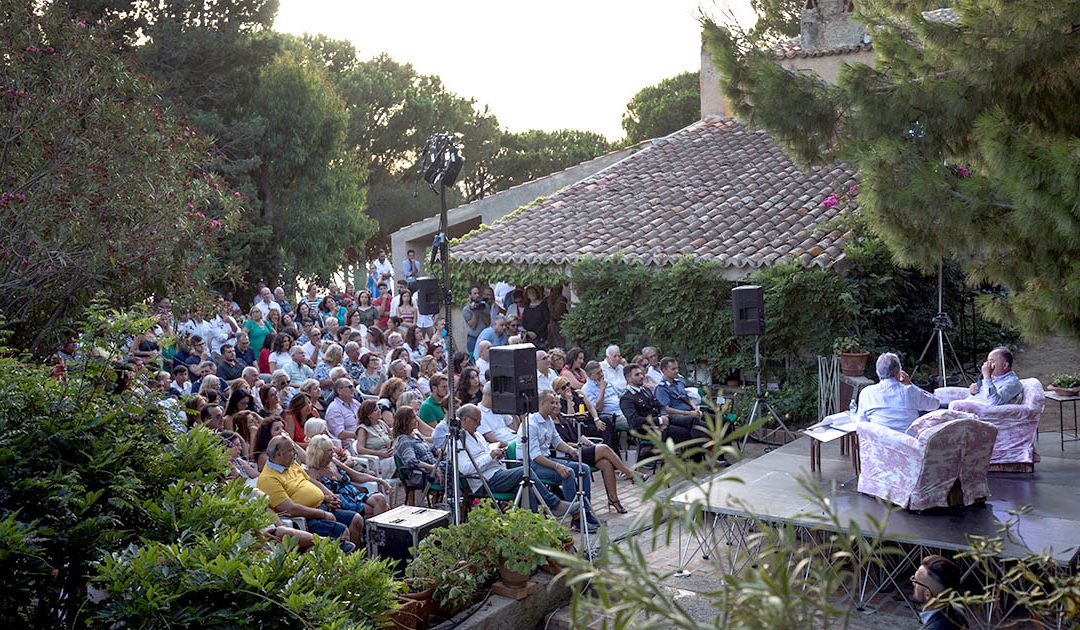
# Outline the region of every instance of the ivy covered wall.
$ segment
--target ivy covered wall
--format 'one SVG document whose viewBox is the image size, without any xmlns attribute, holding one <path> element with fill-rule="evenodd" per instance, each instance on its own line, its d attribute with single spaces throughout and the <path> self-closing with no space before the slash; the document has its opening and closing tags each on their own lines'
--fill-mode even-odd
<svg viewBox="0 0 1080 630">
<path fill-rule="evenodd" d="M 857 337 L 872 355 L 887 350 L 898 352 L 909 370 L 919 356 L 932 330 L 930 319 L 937 310 L 937 278 L 897 264 L 878 238 L 852 234 L 840 266 L 830 269 L 808 269 L 789 263 L 753 271 L 745 281 L 765 287 L 767 329 L 760 342 L 768 380 L 780 384 L 780 391 L 773 394 L 772 405 L 796 427 L 813 421 L 816 413 L 816 356 L 830 354 L 837 337 Z M 562 321 L 562 333 L 593 357 L 600 357 L 608 344 L 619 343 L 627 359 L 646 345 L 656 345 L 663 355 L 677 356 L 683 364 L 704 363 L 718 380 L 742 369 L 748 379 L 753 369 L 753 339 L 734 337 L 729 293 L 735 284 L 723 278 L 724 268 L 717 264 L 687 258 L 668 268 L 647 267 L 618 260 L 585 259 L 569 267 L 454 263 L 455 286 L 503 280 L 518 285 L 560 286 L 571 283 L 579 299 Z M 958 325 L 950 336 L 965 364 L 995 345 L 1016 343 L 1016 333 L 972 316 L 971 299 L 981 291 L 964 288 L 959 266 L 947 263 L 944 278 L 945 307 Z"/>
</svg>

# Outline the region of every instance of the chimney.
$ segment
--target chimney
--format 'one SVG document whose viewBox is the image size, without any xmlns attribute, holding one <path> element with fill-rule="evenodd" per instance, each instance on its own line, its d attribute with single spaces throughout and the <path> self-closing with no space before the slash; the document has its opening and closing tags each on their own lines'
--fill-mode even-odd
<svg viewBox="0 0 1080 630">
<path fill-rule="evenodd" d="M 731 116 L 731 111 L 721 89 L 721 75 L 714 64 L 710 54 L 703 43 L 701 49 L 701 64 L 699 76 L 701 118 L 703 119 L 709 116 Z"/>
</svg>

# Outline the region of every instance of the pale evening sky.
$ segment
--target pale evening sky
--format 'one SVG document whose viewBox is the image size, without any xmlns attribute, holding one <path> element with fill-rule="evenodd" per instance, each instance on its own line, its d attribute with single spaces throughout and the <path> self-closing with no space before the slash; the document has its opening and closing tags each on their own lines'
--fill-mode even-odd
<svg viewBox="0 0 1080 630">
<path fill-rule="evenodd" d="M 398 62 L 411 63 L 419 73 L 439 75 L 449 90 L 461 96 L 475 98 L 480 106 L 488 105 L 503 127 L 513 131 L 570 128 L 597 131 L 614 140 L 622 137 L 621 118 L 627 102 L 640 89 L 681 72 L 700 68 L 699 7 L 721 22 L 729 7 L 745 26 L 753 20 L 748 0 L 654 0 L 552 0 L 536 3 L 490 0 L 370 2 L 366 0 L 281 0 L 275 30 L 291 33 L 319 33 L 353 42 L 364 60 L 385 52 Z"/>
</svg>

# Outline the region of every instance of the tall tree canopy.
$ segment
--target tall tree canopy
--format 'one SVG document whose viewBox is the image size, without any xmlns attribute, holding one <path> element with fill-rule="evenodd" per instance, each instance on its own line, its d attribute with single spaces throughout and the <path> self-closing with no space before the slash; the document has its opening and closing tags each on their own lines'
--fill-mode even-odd
<svg viewBox="0 0 1080 630">
<path fill-rule="evenodd" d="M 622 125 L 628 142 L 634 143 L 667 135 L 692 123 L 700 118 L 700 89 L 698 72 L 687 72 L 663 80 L 658 84 L 643 88 L 628 102 L 627 109 L 622 118 Z"/>
<path fill-rule="evenodd" d="M 16 336 L 16 345 L 41 352 L 51 349 L 86 302 L 100 291 L 118 306 L 167 293 L 182 304 L 213 282 L 227 277 L 218 248 L 228 226 L 236 224 L 241 202 L 211 170 L 210 142 L 160 103 L 156 88 L 116 53 L 104 26 L 70 19 L 54 6 L 39 14 L 18 0 L 3 0 L 0 42 L 7 53 L 0 58 L 0 116 L 6 122 L 0 135 L 0 205 L 5 219 L 0 226 L 0 313 Z"/>
<path fill-rule="evenodd" d="M 998 321 L 1016 325 L 1029 335 L 1060 331 L 1080 336 L 1080 108 L 1075 107 L 1080 97 L 1080 0 L 1052 0 L 994 3 L 961 0 L 952 4 L 958 22 L 930 20 L 906 4 L 882 0 L 864 0 L 853 17 L 867 25 L 878 58 L 874 66 L 860 64 L 844 67 L 837 86 L 827 85 L 812 75 L 784 70 L 767 54 L 723 27 L 706 21 L 704 36 L 724 77 L 724 90 L 740 117 L 766 129 L 804 164 L 823 163 L 843 158 L 861 171 L 860 205 L 874 231 L 882 237 L 898 260 L 930 269 L 944 256 L 961 259 L 971 283 L 989 282 L 1008 288 L 1005 297 L 986 296 L 983 311 Z"/>
</svg>

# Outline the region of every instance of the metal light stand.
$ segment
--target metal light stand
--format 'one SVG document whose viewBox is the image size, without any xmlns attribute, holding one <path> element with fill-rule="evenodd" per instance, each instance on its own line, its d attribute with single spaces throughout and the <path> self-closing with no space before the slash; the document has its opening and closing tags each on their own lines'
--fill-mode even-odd
<svg viewBox="0 0 1080 630">
<path fill-rule="evenodd" d="M 765 441 L 769 437 L 774 435 L 782 429 L 789 435 L 791 433 L 782 420 L 774 411 L 764 394 L 761 383 L 760 334 L 755 339 L 755 385 L 756 397 L 747 421 L 747 425 L 752 425 L 757 418 L 767 412 L 779 426 L 764 434 L 760 442 L 776 446 L 780 444 Z M 742 448 L 744 452 L 749 436 L 749 432 L 742 439 Z"/>
<path fill-rule="evenodd" d="M 582 557 L 591 563 L 598 554 L 593 548 L 587 516 L 591 509 L 591 497 L 585 497 L 584 480 L 586 474 L 590 474 L 584 466 L 582 458 L 582 450 L 581 443 L 584 436 L 584 414 L 572 414 L 570 415 L 563 415 L 563 419 L 570 418 L 575 422 L 577 429 L 577 443 L 576 448 L 578 456 L 577 458 L 579 466 L 576 472 L 577 478 L 577 490 L 574 500 L 581 506 L 579 520 L 581 532 L 581 545 Z"/>
<path fill-rule="evenodd" d="M 452 477 L 447 487 L 453 489 L 453 522 L 457 525 L 461 524 L 463 500 L 460 493 L 457 447 L 460 442 L 460 421 L 456 418 L 453 398 L 454 386 L 452 360 L 455 352 L 451 313 L 452 299 L 450 280 L 448 229 L 448 210 L 446 200 L 447 179 L 453 182 L 464 159 L 459 157 L 452 135 L 444 132 L 433 134 L 425 144 L 423 164 L 427 166 L 422 176 L 433 189 L 438 186 L 440 198 L 440 231 L 436 238 L 438 243 L 438 255 L 441 259 L 441 275 L 440 282 L 444 297 L 444 314 L 447 343 L 447 352 L 450 359 L 446 376 L 449 393 L 447 404 L 446 420 L 449 428 L 448 443 L 450 450 L 450 470 Z"/>
<path fill-rule="evenodd" d="M 529 498 L 531 494 L 543 511 L 554 518 L 548 506 L 542 499 L 539 492 L 536 488 L 531 476 L 531 460 L 529 446 L 529 425 L 528 412 L 522 422 L 523 423 L 518 451 L 521 455 L 523 474 L 518 491 L 514 500 L 514 506 L 525 509 L 530 509 Z M 526 400 L 525 409 L 529 409 L 528 396 L 524 391 L 521 396 Z"/>
<path fill-rule="evenodd" d="M 938 310 L 932 319 L 933 330 L 912 371 L 912 377 L 922 365 L 932 345 L 936 344 L 938 352 L 940 386 L 945 387 L 947 383 L 946 374 L 946 344 L 948 347 L 949 355 L 958 371 L 969 383 L 974 382 L 963 367 L 947 334 L 947 330 L 952 329 L 952 320 L 944 310 L 943 303 L 943 261 L 939 260 L 938 281 Z"/>
</svg>

